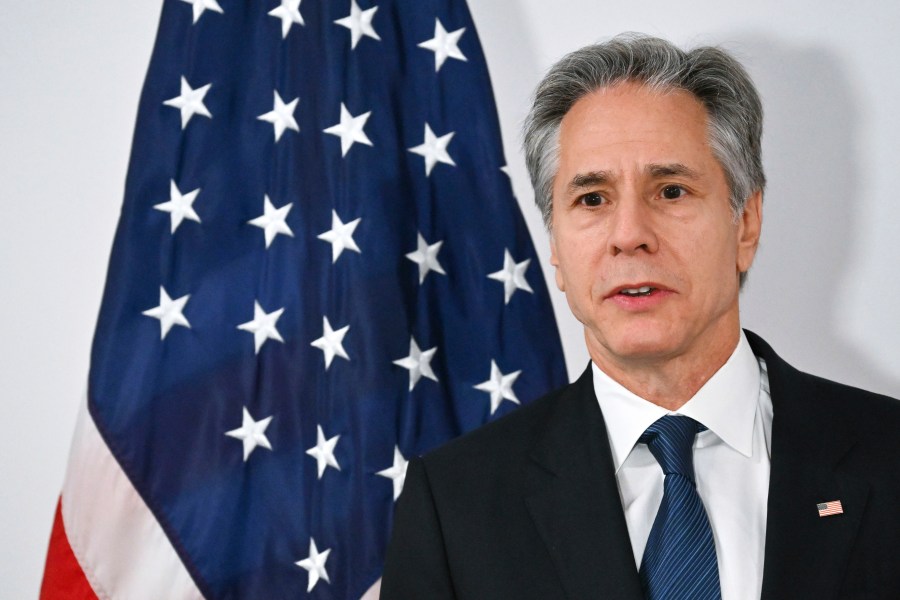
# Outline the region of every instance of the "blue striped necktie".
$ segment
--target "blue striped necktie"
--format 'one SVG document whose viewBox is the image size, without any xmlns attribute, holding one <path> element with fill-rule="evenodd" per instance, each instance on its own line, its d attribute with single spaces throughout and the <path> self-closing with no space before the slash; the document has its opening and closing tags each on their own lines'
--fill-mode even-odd
<svg viewBox="0 0 900 600">
<path fill-rule="evenodd" d="M 715 548 L 707 513 L 697 492 L 694 476 L 692 446 L 697 433 L 707 428 L 689 417 L 668 415 L 659 419 L 646 430 L 638 441 L 647 445 L 664 472 L 664 494 L 647 542 L 640 570 L 641 582 L 646 600 L 721 600 L 721 593 Z"/>
</svg>

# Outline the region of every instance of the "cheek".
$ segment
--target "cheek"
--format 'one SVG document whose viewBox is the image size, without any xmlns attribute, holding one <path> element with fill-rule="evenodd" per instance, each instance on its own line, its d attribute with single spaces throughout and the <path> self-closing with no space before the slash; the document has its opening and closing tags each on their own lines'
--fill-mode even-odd
<svg viewBox="0 0 900 600">
<path fill-rule="evenodd" d="M 718 233 L 710 232 L 705 241 L 701 238 L 695 241 L 693 253 L 697 276 L 704 280 L 710 286 L 715 286 L 725 292 L 732 282 L 736 282 L 737 273 L 740 259 L 736 236 L 730 231 Z"/>
<path fill-rule="evenodd" d="M 570 244 L 564 248 L 560 248 L 559 263 L 556 274 L 557 283 L 560 287 L 573 300 L 580 303 L 592 301 L 593 291 L 599 282 L 601 269 L 599 264 L 602 259 L 599 248 L 582 243 Z"/>
</svg>

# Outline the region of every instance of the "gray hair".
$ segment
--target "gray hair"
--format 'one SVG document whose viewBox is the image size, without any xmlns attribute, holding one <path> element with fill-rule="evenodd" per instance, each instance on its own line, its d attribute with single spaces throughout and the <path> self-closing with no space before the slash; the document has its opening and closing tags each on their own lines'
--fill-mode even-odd
<svg viewBox="0 0 900 600">
<path fill-rule="evenodd" d="M 641 34 L 626 33 L 605 42 L 584 47 L 569 54 L 554 65 L 536 88 L 531 109 L 523 126 L 524 148 L 527 165 L 535 193 L 535 200 L 548 229 L 551 223 L 553 181 L 559 167 L 559 135 L 562 118 L 580 98 L 594 91 L 628 81 L 639 82 L 653 89 L 663 90 L 680 89 L 693 94 L 705 108 L 709 117 L 709 141 L 712 151 L 724 170 L 730 190 L 730 203 L 735 219 L 739 218 L 748 197 L 766 186 L 761 157 L 762 109 L 759 96 L 748 74 L 737 60 L 720 48 L 705 46 L 685 52 L 666 40 Z"/>
</svg>

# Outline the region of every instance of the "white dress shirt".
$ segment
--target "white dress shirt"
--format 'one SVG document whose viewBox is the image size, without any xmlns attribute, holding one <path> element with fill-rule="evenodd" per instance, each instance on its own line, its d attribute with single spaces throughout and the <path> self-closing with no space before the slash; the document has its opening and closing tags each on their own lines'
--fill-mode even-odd
<svg viewBox="0 0 900 600">
<path fill-rule="evenodd" d="M 773 412 L 764 361 L 756 359 L 742 331 L 737 347 L 729 359 L 688 402 L 674 413 L 636 396 L 593 365 L 593 383 L 606 425 L 620 493 L 636 564 L 640 566 L 645 546 L 662 498 L 664 474 L 646 444 L 637 444 L 638 440 L 647 427 L 665 414 L 687 415 L 709 428 L 698 434 L 694 447 L 694 461 L 697 489 L 709 517 L 715 544 L 723 600 L 759 599 L 761 595 L 770 468 L 771 429 Z"/>
</svg>

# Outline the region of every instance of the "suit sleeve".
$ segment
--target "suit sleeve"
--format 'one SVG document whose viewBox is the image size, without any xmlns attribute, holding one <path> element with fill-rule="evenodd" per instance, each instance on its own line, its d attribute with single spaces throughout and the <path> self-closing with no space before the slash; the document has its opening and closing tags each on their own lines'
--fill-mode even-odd
<svg viewBox="0 0 900 600">
<path fill-rule="evenodd" d="M 380 599 L 385 600 L 456 599 L 450 575 L 443 536 L 427 473 L 422 459 L 417 457 L 410 460 L 402 494 L 396 503 L 392 536 L 388 548 L 383 575 Z"/>
</svg>

